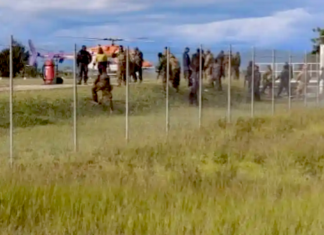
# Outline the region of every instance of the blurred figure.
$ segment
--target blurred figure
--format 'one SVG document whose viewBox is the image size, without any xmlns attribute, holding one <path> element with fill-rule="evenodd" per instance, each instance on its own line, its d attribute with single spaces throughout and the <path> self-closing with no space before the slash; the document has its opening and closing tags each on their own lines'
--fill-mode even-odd
<svg viewBox="0 0 324 235">
<path fill-rule="evenodd" d="M 241 57 L 239 52 L 237 52 L 233 57 L 232 62 L 232 66 L 234 73 L 234 79 L 237 79 L 237 81 L 240 77 L 240 71 L 241 61 Z"/>
<path fill-rule="evenodd" d="M 247 77 L 248 87 L 248 101 L 250 101 L 250 98 L 253 90 L 254 101 L 259 101 L 261 100 L 260 95 L 260 90 L 261 74 L 259 70 L 259 67 L 255 65 L 253 66 L 252 64 L 251 69 L 251 74 Z M 253 67 L 254 71 L 252 69 Z"/>
<path fill-rule="evenodd" d="M 265 91 L 268 87 L 269 89 L 269 95 L 271 98 L 272 94 L 272 72 L 273 74 L 272 70 L 271 65 L 267 65 L 267 69 L 265 73 L 263 74 L 262 79 L 263 86 L 262 87 L 261 93 L 264 94 L 265 94 Z"/>
<path fill-rule="evenodd" d="M 249 61 L 248 65 L 246 69 L 245 79 L 244 80 L 244 86 L 245 88 L 246 84 L 250 79 L 251 81 L 252 73 L 253 61 Z"/>
<path fill-rule="evenodd" d="M 188 86 L 190 87 L 191 86 L 190 79 L 191 74 L 190 65 L 191 63 L 189 54 L 190 50 L 187 46 L 183 54 L 183 66 L 184 80 L 185 78 L 188 82 Z"/>
<path fill-rule="evenodd" d="M 173 55 L 170 56 L 170 60 L 171 78 L 173 87 L 175 88 L 177 92 L 179 91 L 180 79 L 181 70 L 180 63 L 177 58 Z"/>
<path fill-rule="evenodd" d="M 93 65 L 95 66 L 97 63 L 98 65 L 97 67 L 98 69 L 99 76 L 103 73 L 105 72 L 106 74 L 108 63 L 108 58 L 106 54 L 104 52 L 101 46 L 99 46 L 98 52 L 96 56 L 95 61 Z"/>
<path fill-rule="evenodd" d="M 277 95 L 277 97 L 280 97 L 280 93 L 281 94 L 284 88 L 288 96 L 290 95 L 289 88 L 289 73 L 290 67 L 288 63 L 286 63 L 283 67 L 283 69 L 281 73 L 276 79 L 276 80 L 280 79 L 280 83 L 279 88 Z"/>
<path fill-rule="evenodd" d="M 77 57 L 77 66 L 79 70 L 79 79 L 78 83 L 80 86 L 82 82 L 82 78 L 84 81 L 85 86 L 87 84 L 88 76 L 88 66 L 91 62 L 92 61 L 92 57 L 90 53 L 87 50 L 86 46 L 82 46 L 82 49 L 78 52 Z"/>
<path fill-rule="evenodd" d="M 297 96 L 297 100 L 304 92 L 304 95 L 306 95 L 305 91 L 307 88 L 307 86 L 311 78 L 310 73 L 308 71 L 308 65 L 304 64 L 302 70 L 297 76 L 296 80 L 299 82 L 296 90 Z"/>
<path fill-rule="evenodd" d="M 97 104 L 105 104 L 108 100 L 109 102 L 110 107 L 110 111 L 112 114 L 113 110 L 112 94 L 111 92 L 113 88 L 112 87 L 110 83 L 110 78 L 107 74 L 106 72 L 102 71 L 102 73 L 96 79 L 92 88 L 92 93 L 93 101 Z M 102 93 L 102 98 L 100 102 L 98 102 L 98 94 L 97 94 L 100 90 Z"/>
<path fill-rule="evenodd" d="M 210 84 L 213 88 L 215 81 L 216 83 L 217 89 L 218 91 L 222 91 L 222 86 L 221 77 L 222 79 L 221 70 L 221 65 L 217 58 L 216 58 L 213 64 L 212 65 L 212 73 L 210 83 Z"/>
<path fill-rule="evenodd" d="M 125 86 L 126 84 L 126 54 L 122 45 L 119 46 L 119 51 L 116 56 L 117 56 L 118 62 L 118 68 L 117 72 L 118 82 L 118 87 L 120 87 L 122 82 Z"/>
<path fill-rule="evenodd" d="M 191 87 L 189 95 L 189 102 L 191 105 L 194 104 L 198 105 L 198 98 L 197 93 L 199 89 L 199 87 L 200 79 L 199 81 L 200 75 L 200 71 L 202 74 L 202 69 L 204 66 L 204 60 L 201 53 L 200 49 L 197 49 L 197 53 L 193 54 L 191 61 L 191 68 L 192 74 L 190 78 L 191 80 Z M 202 63 L 200 65 L 200 58 Z"/>
<path fill-rule="evenodd" d="M 143 80 L 142 73 L 143 75 L 143 70 L 142 68 L 144 60 L 143 55 L 143 54 L 136 46 L 135 50 L 134 61 L 134 81 L 137 82 L 137 72 L 140 82 L 140 84 Z"/>
<path fill-rule="evenodd" d="M 205 79 L 206 77 L 209 81 L 211 79 L 212 73 L 212 69 L 214 62 L 214 57 L 210 50 L 207 50 L 205 57 L 204 69 Z"/>
<path fill-rule="evenodd" d="M 225 76 L 225 65 L 226 63 L 225 58 L 225 54 L 223 50 L 216 56 L 218 57 L 216 57 L 221 66 L 221 76 L 225 78 L 226 74 Z"/>
<path fill-rule="evenodd" d="M 159 53 L 158 56 L 159 60 L 158 64 L 156 68 L 156 72 L 158 73 L 158 76 L 162 76 L 162 82 L 164 91 L 166 91 L 167 75 L 167 64 L 168 60 L 167 59 L 167 55 L 165 55 L 161 53 Z M 170 65 L 169 72 L 169 76 L 172 76 L 171 66 Z"/>
</svg>

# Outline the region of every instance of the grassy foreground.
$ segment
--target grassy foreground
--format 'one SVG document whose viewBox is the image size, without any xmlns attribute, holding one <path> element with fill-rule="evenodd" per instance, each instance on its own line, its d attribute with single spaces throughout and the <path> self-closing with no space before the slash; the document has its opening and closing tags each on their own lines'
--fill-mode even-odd
<svg viewBox="0 0 324 235">
<path fill-rule="evenodd" d="M 243 91 L 237 86 L 233 87 L 233 124 L 226 124 L 224 119 L 226 112 L 226 92 L 209 91 L 204 93 L 203 127 L 199 130 L 197 120 L 198 114 L 197 109 L 188 107 L 185 87 L 178 95 L 171 91 L 170 97 L 170 132 L 167 139 L 165 133 L 164 98 L 160 85 L 142 85 L 131 88 L 130 115 L 130 142 L 126 145 L 124 137 L 124 89 L 114 88 L 116 112 L 112 115 L 89 103 L 89 88 L 79 88 L 79 153 L 73 153 L 72 126 L 72 92 L 67 90 L 55 91 L 33 91 L 16 93 L 14 107 L 15 133 L 14 144 L 15 156 L 13 169 L 8 168 L 8 93 L 0 93 L 1 126 L 0 133 L 0 154 L 1 158 L 0 177 L 0 234 L 158 234 L 208 234 L 322 234 L 324 223 L 324 191 L 323 180 L 324 152 L 324 114 L 322 109 L 305 109 L 284 113 L 286 105 L 278 105 L 278 114 L 274 117 L 268 116 L 270 107 L 266 100 L 256 106 L 257 118 L 249 119 L 249 105 L 242 101 Z"/>
</svg>

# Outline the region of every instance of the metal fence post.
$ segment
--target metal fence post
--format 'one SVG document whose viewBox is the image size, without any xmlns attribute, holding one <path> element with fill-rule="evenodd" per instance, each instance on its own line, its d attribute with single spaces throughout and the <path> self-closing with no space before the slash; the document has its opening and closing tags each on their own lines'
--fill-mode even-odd
<svg viewBox="0 0 324 235">
<path fill-rule="evenodd" d="M 308 64 L 307 51 L 305 51 L 305 62 L 304 67 L 305 65 L 304 77 L 305 81 L 304 82 L 304 105 L 307 106 L 307 86 L 308 86 L 307 82 L 308 76 Z"/>
<path fill-rule="evenodd" d="M 231 75 L 232 67 L 231 69 L 232 64 L 231 66 L 232 52 L 232 46 L 230 43 L 229 50 L 229 65 L 228 72 L 229 76 L 228 85 L 228 100 L 227 117 L 227 122 L 230 123 L 231 121 L 231 81 L 232 73 Z"/>
<path fill-rule="evenodd" d="M 10 73 L 10 98 L 9 102 L 10 110 L 10 148 L 10 158 L 9 160 L 11 168 L 13 165 L 13 39 L 14 41 L 12 34 L 10 37 L 10 60 L 9 64 L 10 68 L 9 67 Z"/>
<path fill-rule="evenodd" d="M 170 71 L 170 49 L 171 48 L 167 47 L 167 66 L 166 71 L 167 69 L 166 80 L 166 134 L 170 133 L 169 132 L 169 87 Z"/>
<path fill-rule="evenodd" d="M 252 50 L 252 74 L 251 91 L 251 117 L 254 117 L 254 87 L 255 83 L 254 85 L 255 75 L 255 65 L 256 67 L 255 60 L 255 48 L 253 45 Z"/>
<path fill-rule="evenodd" d="M 272 115 L 276 114 L 275 113 L 275 82 L 276 78 L 275 80 L 276 74 L 276 52 L 273 48 L 272 55 L 272 69 L 273 67 L 272 74 L 272 95 L 271 93 L 272 97 Z"/>
<path fill-rule="evenodd" d="M 125 101 L 125 135 L 126 143 L 128 143 L 129 139 L 129 47 L 127 47 L 126 60 L 126 84 Z"/>
<path fill-rule="evenodd" d="M 199 128 L 201 127 L 202 111 L 202 68 L 203 70 L 202 65 L 203 67 L 202 62 L 202 45 L 200 45 L 200 48 L 199 53 L 200 51 L 199 60 Z"/>
<path fill-rule="evenodd" d="M 320 81 L 320 68 L 319 53 L 316 53 L 316 60 L 315 65 L 316 71 L 317 77 L 316 75 L 317 79 L 316 98 L 316 104 L 319 105 L 319 100 L 320 102 L 319 97 Z"/>
<path fill-rule="evenodd" d="M 288 57 L 289 56 L 288 60 L 289 68 L 288 67 L 289 71 L 289 75 L 288 80 L 289 81 L 288 88 L 288 108 L 290 112 L 291 108 L 291 82 L 293 74 L 292 73 L 292 56 L 290 51 L 289 53 Z"/>
<path fill-rule="evenodd" d="M 77 89 L 77 75 L 76 77 L 77 69 L 77 46 L 78 45 L 74 44 L 74 55 L 73 74 L 73 98 L 74 102 L 73 109 L 73 135 L 74 151 L 77 152 L 78 150 L 78 142 L 77 133 L 78 135 L 77 128 Z"/>
</svg>

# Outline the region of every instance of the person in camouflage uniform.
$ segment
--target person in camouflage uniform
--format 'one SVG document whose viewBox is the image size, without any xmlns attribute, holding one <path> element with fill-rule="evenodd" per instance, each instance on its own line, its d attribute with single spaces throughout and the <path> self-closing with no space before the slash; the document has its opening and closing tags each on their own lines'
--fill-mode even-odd
<svg viewBox="0 0 324 235">
<path fill-rule="evenodd" d="M 302 68 L 302 70 L 297 76 L 296 80 L 298 81 L 298 85 L 296 90 L 297 96 L 297 100 L 304 92 L 305 94 L 305 89 L 307 89 L 307 86 L 310 80 L 311 80 L 311 76 L 307 69 L 309 69 L 307 64 L 304 64 Z"/>
<path fill-rule="evenodd" d="M 167 76 L 167 55 L 164 55 L 161 53 L 158 54 L 159 61 L 157 66 L 156 67 L 156 72 L 158 73 L 158 77 L 161 76 L 162 76 L 162 80 L 164 92 L 166 90 Z M 169 68 L 169 75 L 170 77 L 172 76 L 171 65 Z"/>
<path fill-rule="evenodd" d="M 206 54 L 204 58 L 205 59 L 204 70 L 205 77 L 209 80 L 213 79 L 212 78 L 211 75 L 212 77 L 212 69 L 214 62 L 214 57 L 210 50 L 207 50 Z"/>
<path fill-rule="evenodd" d="M 212 73 L 210 83 L 211 86 L 214 86 L 214 82 L 216 82 L 216 84 L 218 91 L 222 91 L 222 83 L 221 79 L 222 77 L 221 70 L 221 66 L 220 61 L 216 58 L 213 64 L 212 65 Z"/>
<path fill-rule="evenodd" d="M 260 101 L 261 99 L 260 94 L 260 90 L 261 74 L 259 70 L 259 67 L 255 65 L 252 65 L 251 68 L 250 75 L 245 78 L 247 78 L 248 86 L 248 100 L 249 102 L 252 92 L 252 88 L 253 90 L 254 100 L 256 101 Z M 254 68 L 254 73 L 253 70 L 253 66 Z M 252 86 L 253 84 L 253 88 Z"/>
<path fill-rule="evenodd" d="M 116 56 L 117 56 L 118 62 L 117 79 L 118 77 L 118 86 L 121 86 L 121 83 L 126 84 L 126 54 L 122 45 L 119 46 L 119 51 Z"/>
<path fill-rule="evenodd" d="M 270 91 L 269 94 L 271 97 L 272 93 L 272 72 L 273 74 L 272 70 L 271 65 L 267 65 L 267 69 L 265 73 L 263 74 L 262 79 L 263 86 L 262 87 L 261 93 L 264 94 L 266 89 L 269 87 Z"/>
<path fill-rule="evenodd" d="M 102 72 L 96 79 L 92 88 L 92 93 L 93 101 L 97 104 L 104 104 L 108 101 L 109 101 L 110 107 L 110 112 L 114 112 L 113 111 L 112 93 L 111 92 L 113 88 L 110 83 L 110 78 L 107 74 L 106 72 Z M 98 94 L 97 94 L 100 90 L 102 93 L 102 98 L 100 102 L 98 102 Z"/>
<path fill-rule="evenodd" d="M 172 54 L 170 58 L 170 62 L 171 76 L 170 80 L 172 80 L 173 89 L 174 87 L 178 93 L 179 89 L 180 81 L 181 68 L 180 63 L 176 57 Z"/>
<path fill-rule="evenodd" d="M 283 69 L 280 74 L 276 79 L 277 80 L 281 79 L 280 80 L 280 83 L 277 95 L 277 97 L 281 97 L 280 96 L 284 88 L 286 92 L 289 97 L 289 75 L 290 77 L 289 72 L 290 67 L 289 66 L 287 62 L 283 67 Z"/>
<path fill-rule="evenodd" d="M 134 61 L 134 73 L 135 77 L 134 78 L 134 82 L 137 82 L 137 74 L 135 73 L 138 73 L 138 75 L 140 83 L 143 81 L 143 76 L 142 78 L 143 71 L 142 66 L 144 61 L 143 54 L 136 46 L 135 50 Z"/>
<path fill-rule="evenodd" d="M 189 54 L 190 50 L 187 46 L 183 54 L 183 67 L 184 79 L 188 81 L 188 87 L 192 86 L 191 85 L 190 82 L 190 78 L 191 74 L 190 65 L 191 63 Z"/>
</svg>

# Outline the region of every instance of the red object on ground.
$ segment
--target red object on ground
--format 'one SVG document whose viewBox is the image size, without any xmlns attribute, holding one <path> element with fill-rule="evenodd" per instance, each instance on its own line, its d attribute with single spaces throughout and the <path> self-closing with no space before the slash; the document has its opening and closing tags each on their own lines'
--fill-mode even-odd
<svg viewBox="0 0 324 235">
<path fill-rule="evenodd" d="M 54 60 L 46 60 L 44 66 L 45 66 L 44 71 L 44 80 L 45 84 L 52 84 L 55 77 L 55 65 L 53 61 Z"/>
</svg>

